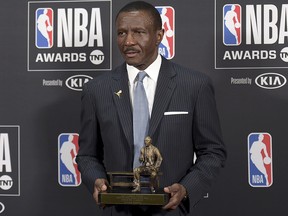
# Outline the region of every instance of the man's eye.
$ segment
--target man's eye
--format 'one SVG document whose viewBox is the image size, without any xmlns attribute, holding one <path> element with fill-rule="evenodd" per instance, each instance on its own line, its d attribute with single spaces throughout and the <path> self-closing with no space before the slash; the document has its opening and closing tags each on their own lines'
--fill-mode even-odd
<svg viewBox="0 0 288 216">
<path fill-rule="evenodd" d="M 126 34 L 123 32 L 118 32 L 118 36 L 124 36 Z"/>
</svg>

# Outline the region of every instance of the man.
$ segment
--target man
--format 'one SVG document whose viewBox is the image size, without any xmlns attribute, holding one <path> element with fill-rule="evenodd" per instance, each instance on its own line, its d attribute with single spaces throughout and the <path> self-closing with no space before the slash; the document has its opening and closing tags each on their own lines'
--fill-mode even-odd
<svg viewBox="0 0 288 216">
<path fill-rule="evenodd" d="M 82 175 L 82 179 L 98 204 L 98 193 L 107 190 L 108 184 L 106 173 L 110 171 L 133 171 L 134 152 L 133 115 L 133 91 L 139 83 L 137 76 L 139 71 L 144 71 L 148 74 L 143 81 L 149 104 L 149 112 L 150 116 L 148 134 L 156 144 L 164 159 L 161 165 L 161 170 L 163 174 L 160 179 L 160 185 L 165 187 L 164 191 L 171 196 L 168 204 L 162 207 L 153 206 L 146 208 L 135 206 L 123 205 L 107 206 L 102 210 L 104 215 L 193 215 L 194 206 L 200 201 L 210 188 L 226 159 L 226 153 L 222 138 L 214 96 L 214 92 L 209 78 L 205 75 L 177 65 L 161 57 L 158 53 L 158 47 L 163 37 L 163 32 L 160 14 L 152 5 L 144 2 L 131 2 L 122 8 L 116 16 L 117 42 L 125 63 L 113 70 L 95 78 L 84 86 L 82 98 L 81 126 L 79 143 L 80 147 L 77 158 L 78 167 Z M 194 163 L 194 152 L 198 158 Z"/>
<path fill-rule="evenodd" d="M 160 152 L 156 146 L 152 145 L 152 141 L 151 137 L 147 136 L 145 139 L 145 146 L 141 148 L 139 160 L 142 164 L 141 166 L 137 167 L 133 170 L 135 187 L 133 191 L 131 192 L 140 192 L 141 188 L 140 181 L 140 175 L 143 173 L 148 173 L 150 176 L 150 186 L 151 192 L 155 192 L 155 183 L 158 172 L 162 161 L 162 157 Z"/>
</svg>

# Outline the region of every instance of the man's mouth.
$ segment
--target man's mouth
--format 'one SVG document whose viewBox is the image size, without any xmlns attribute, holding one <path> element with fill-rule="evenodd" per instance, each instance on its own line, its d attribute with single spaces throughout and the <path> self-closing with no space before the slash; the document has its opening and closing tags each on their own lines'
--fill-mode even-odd
<svg viewBox="0 0 288 216">
<path fill-rule="evenodd" d="M 140 51 L 134 50 L 130 50 L 132 49 L 128 50 L 128 49 L 124 51 L 124 54 L 129 58 L 135 57 L 139 52 Z"/>
</svg>

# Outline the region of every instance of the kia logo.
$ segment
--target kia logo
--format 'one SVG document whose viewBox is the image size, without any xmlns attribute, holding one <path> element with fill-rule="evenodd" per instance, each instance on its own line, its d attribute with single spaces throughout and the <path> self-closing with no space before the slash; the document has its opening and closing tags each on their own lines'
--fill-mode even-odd
<svg viewBox="0 0 288 216">
<path fill-rule="evenodd" d="M 78 91 L 82 91 L 82 88 L 84 84 L 88 82 L 88 81 L 93 79 L 92 77 L 85 75 L 74 75 L 76 76 L 72 76 L 67 79 L 65 83 L 67 87 L 71 89 L 72 90 Z"/>
<path fill-rule="evenodd" d="M 259 87 L 266 89 L 276 89 L 281 87 L 285 85 L 287 80 L 285 79 L 287 78 L 282 75 L 277 73 L 264 73 L 266 74 L 262 74 L 256 77 L 255 82 Z"/>
</svg>

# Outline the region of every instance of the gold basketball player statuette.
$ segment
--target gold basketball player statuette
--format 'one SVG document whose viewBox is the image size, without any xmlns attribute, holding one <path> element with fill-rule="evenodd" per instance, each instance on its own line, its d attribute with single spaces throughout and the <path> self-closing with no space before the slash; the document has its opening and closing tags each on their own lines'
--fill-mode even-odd
<svg viewBox="0 0 288 216">
<path fill-rule="evenodd" d="M 158 177 L 159 169 L 163 159 L 158 148 L 153 145 L 151 137 L 147 136 L 144 141 L 145 142 L 145 146 L 141 148 L 139 160 L 142 165 L 138 167 L 133 170 L 134 178 L 134 188 L 131 192 L 140 192 L 141 190 L 141 182 L 140 180 L 141 174 L 145 175 L 149 175 L 150 179 L 150 189 L 152 193 L 155 193 L 155 188 L 158 188 Z"/>
</svg>

